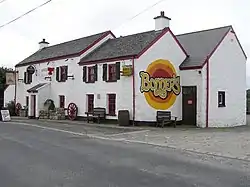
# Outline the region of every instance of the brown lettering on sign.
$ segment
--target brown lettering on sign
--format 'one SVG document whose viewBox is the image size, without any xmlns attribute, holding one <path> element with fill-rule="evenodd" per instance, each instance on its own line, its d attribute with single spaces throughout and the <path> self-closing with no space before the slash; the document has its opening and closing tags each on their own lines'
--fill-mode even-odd
<svg viewBox="0 0 250 187">
<path fill-rule="evenodd" d="M 168 96 L 168 92 L 172 92 L 176 95 L 179 95 L 180 93 L 181 88 L 180 85 L 180 76 L 174 76 L 170 78 L 156 78 L 150 77 L 149 73 L 142 71 L 139 73 L 141 80 L 141 85 L 140 90 L 142 93 L 152 91 L 155 97 L 159 97 L 158 96 L 163 99 L 167 98 Z"/>
</svg>

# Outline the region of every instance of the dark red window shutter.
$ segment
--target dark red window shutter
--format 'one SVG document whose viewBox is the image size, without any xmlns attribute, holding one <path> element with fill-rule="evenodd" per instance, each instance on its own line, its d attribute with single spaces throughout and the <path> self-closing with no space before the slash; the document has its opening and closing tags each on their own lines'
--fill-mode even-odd
<svg viewBox="0 0 250 187">
<path fill-rule="evenodd" d="M 85 66 L 83 66 L 83 74 L 82 78 L 83 82 L 86 82 L 87 78 L 86 80 L 87 76 L 86 78 L 87 74 L 87 67 Z"/>
<path fill-rule="evenodd" d="M 120 62 L 116 62 L 116 79 L 119 80 L 120 80 Z"/>
<path fill-rule="evenodd" d="M 99 80 L 98 79 L 98 68 L 97 63 L 94 67 L 95 81 Z"/>
<path fill-rule="evenodd" d="M 59 67 L 56 67 L 56 81 L 60 82 L 59 81 Z"/>
<path fill-rule="evenodd" d="M 107 64 L 103 64 L 103 81 L 107 81 Z"/>
</svg>

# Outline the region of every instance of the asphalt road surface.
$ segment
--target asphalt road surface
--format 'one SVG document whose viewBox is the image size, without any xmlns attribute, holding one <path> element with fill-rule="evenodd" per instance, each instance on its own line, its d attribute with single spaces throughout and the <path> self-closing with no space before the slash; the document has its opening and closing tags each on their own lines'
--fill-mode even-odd
<svg viewBox="0 0 250 187">
<path fill-rule="evenodd" d="M 171 149 L 139 144 L 117 142 L 109 140 L 101 140 L 89 138 L 85 136 L 79 136 L 65 132 L 14 123 L 0 123 L 0 186 L 3 187 L 105 187 L 189 187 L 193 186 L 208 187 L 232 187 L 250 186 L 250 165 L 247 161 L 216 157 L 202 154 L 190 153 Z"/>
</svg>

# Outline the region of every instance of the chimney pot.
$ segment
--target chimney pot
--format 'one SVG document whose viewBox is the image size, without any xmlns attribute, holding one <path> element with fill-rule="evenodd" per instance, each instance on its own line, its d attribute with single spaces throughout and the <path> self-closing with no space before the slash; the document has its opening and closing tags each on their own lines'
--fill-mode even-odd
<svg viewBox="0 0 250 187">
<path fill-rule="evenodd" d="M 47 40 L 43 39 L 41 40 L 43 41 L 39 42 L 39 49 L 44 49 L 42 48 L 48 47 L 49 43 L 45 41 Z"/>
<path fill-rule="evenodd" d="M 160 16 L 158 16 L 154 18 L 155 20 L 155 30 L 161 30 L 167 27 L 169 27 L 169 22 L 171 19 L 165 16 L 165 15 L 164 11 L 160 11 Z"/>
</svg>

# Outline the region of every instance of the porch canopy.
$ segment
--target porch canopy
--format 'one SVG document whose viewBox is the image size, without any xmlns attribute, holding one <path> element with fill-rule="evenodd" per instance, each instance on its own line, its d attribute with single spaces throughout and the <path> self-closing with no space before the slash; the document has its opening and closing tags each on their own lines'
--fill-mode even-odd
<svg viewBox="0 0 250 187">
<path fill-rule="evenodd" d="M 27 90 L 28 93 L 38 93 L 38 90 L 47 85 L 48 84 L 50 83 L 40 83 L 36 85 Z"/>
</svg>

